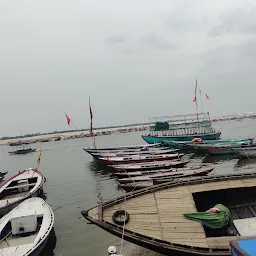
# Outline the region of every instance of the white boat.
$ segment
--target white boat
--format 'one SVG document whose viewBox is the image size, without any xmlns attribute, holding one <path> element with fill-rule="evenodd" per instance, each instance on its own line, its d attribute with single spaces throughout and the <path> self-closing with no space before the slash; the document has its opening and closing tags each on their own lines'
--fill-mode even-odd
<svg viewBox="0 0 256 256">
<path fill-rule="evenodd" d="M 158 146 L 162 143 L 157 143 L 153 144 L 149 144 L 133 145 L 122 146 L 112 147 L 104 148 L 92 149 L 89 150 L 113 150 L 120 149 L 118 150 L 123 149 L 134 149 L 146 147 L 153 147 Z"/>
<path fill-rule="evenodd" d="M 47 203 L 41 198 L 35 197 L 36 198 L 31 198 L 24 201 L 3 217 L 0 220 L 0 256 L 35 256 L 39 255 L 39 254 L 46 244 L 54 223 L 54 216 L 53 212 Z"/>
<path fill-rule="evenodd" d="M 160 148 L 152 148 L 152 149 L 145 151 L 135 151 L 129 152 L 121 151 L 113 153 L 111 152 L 104 152 L 98 151 L 100 152 L 91 153 L 91 154 L 94 158 L 105 157 L 109 157 L 124 156 L 141 155 L 157 155 L 166 154 L 170 154 L 174 153 L 178 151 L 178 149 Z"/>
<path fill-rule="evenodd" d="M 232 152 L 233 151 L 236 153 L 245 157 L 256 157 L 256 147 L 255 145 L 253 146 L 246 147 L 236 148 L 232 148 Z"/>
<path fill-rule="evenodd" d="M 156 144 L 149 144 L 137 145 L 125 146 L 121 146 L 110 148 L 97 148 L 93 149 L 89 148 L 83 148 L 83 150 L 89 152 L 87 153 L 96 152 L 102 151 L 107 152 L 105 151 L 110 152 L 127 151 L 127 152 L 138 151 L 140 151 L 142 149 L 159 147 L 162 144 L 158 143 L 154 143 Z"/>
<path fill-rule="evenodd" d="M 43 174 L 36 169 L 30 168 L 22 171 L 13 176 L 0 185 L 0 217 L 7 213 L 24 200 L 28 198 L 37 196 L 41 193 L 43 188 L 44 178 Z"/>
<path fill-rule="evenodd" d="M 180 154 L 176 153 L 178 154 L 172 154 L 154 155 L 134 155 L 123 157 L 100 157 L 97 159 L 104 163 L 108 165 L 119 164 L 136 163 L 149 162 L 156 161 L 160 161 L 169 160 L 178 159 L 182 158 L 184 154 Z"/>
</svg>

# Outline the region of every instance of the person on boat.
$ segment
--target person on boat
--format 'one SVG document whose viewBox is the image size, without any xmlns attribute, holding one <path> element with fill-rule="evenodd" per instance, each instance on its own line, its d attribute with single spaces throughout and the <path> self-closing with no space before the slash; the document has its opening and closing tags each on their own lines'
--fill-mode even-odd
<svg viewBox="0 0 256 256">
<path fill-rule="evenodd" d="M 149 150 L 147 146 L 145 146 L 140 150 L 143 151 L 148 151 Z"/>
</svg>

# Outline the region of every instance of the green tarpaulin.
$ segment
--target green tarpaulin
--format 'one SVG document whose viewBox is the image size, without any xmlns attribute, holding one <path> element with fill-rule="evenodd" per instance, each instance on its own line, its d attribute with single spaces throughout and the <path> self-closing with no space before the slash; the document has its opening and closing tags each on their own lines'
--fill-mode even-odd
<svg viewBox="0 0 256 256">
<path fill-rule="evenodd" d="M 211 229 L 218 229 L 230 226 L 234 232 L 234 235 L 237 235 L 236 229 L 234 227 L 229 209 L 225 206 L 221 204 L 218 204 L 213 207 L 217 208 L 221 211 L 213 212 L 200 212 L 188 214 L 183 215 L 192 220 L 197 221 L 201 223 L 206 227 L 207 227 Z"/>
</svg>

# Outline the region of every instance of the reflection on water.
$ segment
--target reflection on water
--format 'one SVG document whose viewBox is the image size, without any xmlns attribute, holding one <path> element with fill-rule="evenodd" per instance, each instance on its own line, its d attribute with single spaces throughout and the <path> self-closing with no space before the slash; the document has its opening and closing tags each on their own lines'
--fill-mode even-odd
<svg viewBox="0 0 256 256">
<path fill-rule="evenodd" d="M 39 256 L 53 256 L 55 255 L 54 252 L 53 252 L 56 246 L 57 239 L 54 228 L 53 228 L 50 233 L 47 243 L 44 248 L 41 252 Z"/>
<path fill-rule="evenodd" d="M 203 163 L 209 163 L 213 164 L 223 162 L 228 162 L 226 161 L 237 159 L 237 156 L 232 154 L 228 155 L 206 155 L 204 159 L 203 158 Z"/>
<path fill-rule="evenodd" d="M 103 164 L 97 160 L 93 159 L 89 164 L 88 166 L 91 171 L 92 171 L 95 176 L 99 176 L 101 180 L 102 179 L 110 179 L 108 178 L 112 177 L 113 173 L 112 169 L 108 167 L 104 164 Z"/>
</svg>

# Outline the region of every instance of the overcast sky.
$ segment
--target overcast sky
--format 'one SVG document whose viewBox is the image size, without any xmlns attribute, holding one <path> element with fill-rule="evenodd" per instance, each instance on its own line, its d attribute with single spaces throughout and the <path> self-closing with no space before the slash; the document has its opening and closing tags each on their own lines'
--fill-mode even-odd
<svg viewBox="0 0 256 256">
<path fill-rule="evenodd" d="M 193 102 L 195 81 L 198 77 L 198 85 L 201 89 L 205 107 L 213 116 L 251 111 L 255 111 L 256 101 L 256 4 L 255 0 L 227 0 L 223 1 L 189 0 L 107 0 L 80 1 L 52 0 L 37 1 L 33 0 L 0 1 L 0 59 L 1 117 L 0 136 L 69 129 L 63 112 L 67 112 L 78 128 L 89 128 L 88 96 L 91 95 L 91 102 L 94 115 L 94 127 L 102 126 L 146 122 L 150 116 L 167 115 L 194 112 L 196 107 Z M 205 101 L 205 92 L 211 97 L 211 101 Z"/>
</svg>

